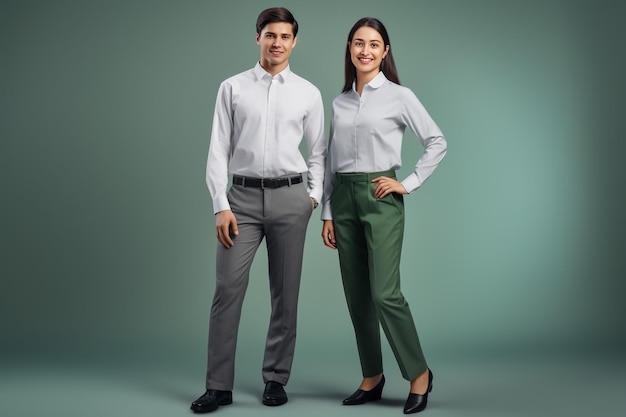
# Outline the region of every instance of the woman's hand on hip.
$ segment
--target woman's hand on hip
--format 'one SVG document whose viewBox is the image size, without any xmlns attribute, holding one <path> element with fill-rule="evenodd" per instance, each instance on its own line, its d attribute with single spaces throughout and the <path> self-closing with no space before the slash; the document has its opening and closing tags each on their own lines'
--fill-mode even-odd
<svg viewBox="0 0 626 417">
<path fill-rule="evenodd" d="M 332 220 L 324 220 L 323 223 L 322 236 L 324 244 L 328 247 L 332 249 L 337 249 L 336 238 L 335 240 L 334 224 Z"/>
<path fill-rule="evenodd" d="M 377 198 L 382 198 L 391 193 L 394 192 L 398 194 L 408 194 L 408 193 L 402 184 L 395 179 L 384 176 L 379 176 L 371 181 L 378 184 L 377 185 L 373 195 Z"/>
</svg>

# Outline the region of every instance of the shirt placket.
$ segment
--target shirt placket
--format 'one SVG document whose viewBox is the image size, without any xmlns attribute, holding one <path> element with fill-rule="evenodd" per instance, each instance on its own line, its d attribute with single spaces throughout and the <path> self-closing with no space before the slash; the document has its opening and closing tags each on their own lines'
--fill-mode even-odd
<svg viewBox="0 0 626 417">
<path fill-rule="evenodd" d="M 263 177 L 269 177 L 271 173 L 275 171 L 272 161 L 276 161 L 276 152 L 280 151 L 276 148 L 276 113 L 278 81 L 274 76 L 270 82 L 268 87 L 267 102 L 267 109 L 264 139 L 264 153 L 263 157 L 264 161 L 263 166 Z"/>
<path fill-rule="evenodd" d="M 365 92 L 364 90 L 360 96 L 357 93 L 357 100 L 358 100 L 356 112 L 354 120 L 353 131 L 353 148 L 354 156 L 353 154 L 354 165 L 353 172 L 360 172 L 359 157 L 359 134 L 358 129 L 359 121 L 364 103 L 365 103 L 364 96 Z M 363 140 L 363 138 L 360 139 Z"/>
</svg>

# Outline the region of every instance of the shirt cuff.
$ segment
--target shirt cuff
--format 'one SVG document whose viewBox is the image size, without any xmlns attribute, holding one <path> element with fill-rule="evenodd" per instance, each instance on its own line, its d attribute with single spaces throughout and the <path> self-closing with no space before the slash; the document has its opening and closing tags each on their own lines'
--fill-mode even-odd
<svg viewBox="0 0 626 417">
<path fill-rule="evenodd" d="M 321 220 L 332 220 L 332 212 L 330 203 L 328 203 L 322 206 Z"/>
<path fill-rule="evenodd" d="M 224 194 L 224 196 L 216 197 L 213 201 L 213 208 L 214 214 L 218 213 L 218 212 L 231 209 L 227 198 Z"/>
<path fill-rule="evenodd" d="M 401 182 L 401 183 L 404 187 L 406 189 L 407 193 L 411 193 L 421 186 L 419 179 L 415 173 L 413 173 L 408 177 Z"/>
</svg>

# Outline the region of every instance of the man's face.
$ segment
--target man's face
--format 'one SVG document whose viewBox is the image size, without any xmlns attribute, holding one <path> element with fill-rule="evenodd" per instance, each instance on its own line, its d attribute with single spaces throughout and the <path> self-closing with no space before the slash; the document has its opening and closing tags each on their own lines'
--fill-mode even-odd
<svg viewBox="0 0 626 417">
<path fill-rule="evenodd" d="M 293 34 L 293 29 L 292 24 L 284 22 L 276 22 L 265 25 L 261 33 L 256 35 L 256 41 L 260 48 L 261 55 L 260 60 L 260 64 L 265 70 L 274 75 L 286 68 L 288 64 L 288 59 L 293 48 L 295 47 L 297 38 Z"/>
</svg>

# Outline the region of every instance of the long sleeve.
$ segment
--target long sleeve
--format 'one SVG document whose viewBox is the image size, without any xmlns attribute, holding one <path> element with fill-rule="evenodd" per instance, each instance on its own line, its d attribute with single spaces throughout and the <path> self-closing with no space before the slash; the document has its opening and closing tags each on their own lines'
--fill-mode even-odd
<svg viewBox="0 0 626 417">
<path fill-rule="evenodd" d="M 333 190 L 335 177 L 332 167 L 332 160 L 331 162 L 332 155 L 330 151 L 327 154 L 324 181 L 324 193 L 321 201 L 322 203 L 321 220 L 332 220 L 332 210 L 331 195 Z M 331 116 L 328 148 L 331 149 L 331 144 L 333 136 L 334 126 L 334 114 Z"/>
<path fill-rule="evenodd" d="M 447 143 L 439 128 L 418 99 L 410 90 L 405 89 L 403 120 L 406 124 L 416 135 L 424 148 L 424 152 L 416 163 L 414 170 L 402 183 L 406 190 L 410 193 L 421 187 L 434 171 L 445 155 L 447 151 Z"/>
<path fill-rule="evenodd" d="M 326 151 L 324 132 L 324 114 L 322 97 L 318 91 L 311 110 L 304 120 L 304 134 L 307 146 L 308 188 L 309 195 L 319 201 L 321 201 L 323 192 L 323 185 L 325 169 Z"/>
<path fill-rule="evenodd" d="M 227 197 L 228 175 L 228 165 L 231 152 L 231 137 L 233 128 L 232 111 L 232 105 L 230 85 L 226 83 L 222 83 L 218 91 L 214 112 L 210 143 L 206 171 L 206 182 L 212 198 L 214 214 L 220 211 L 231 209 Z"/>
</svg>

